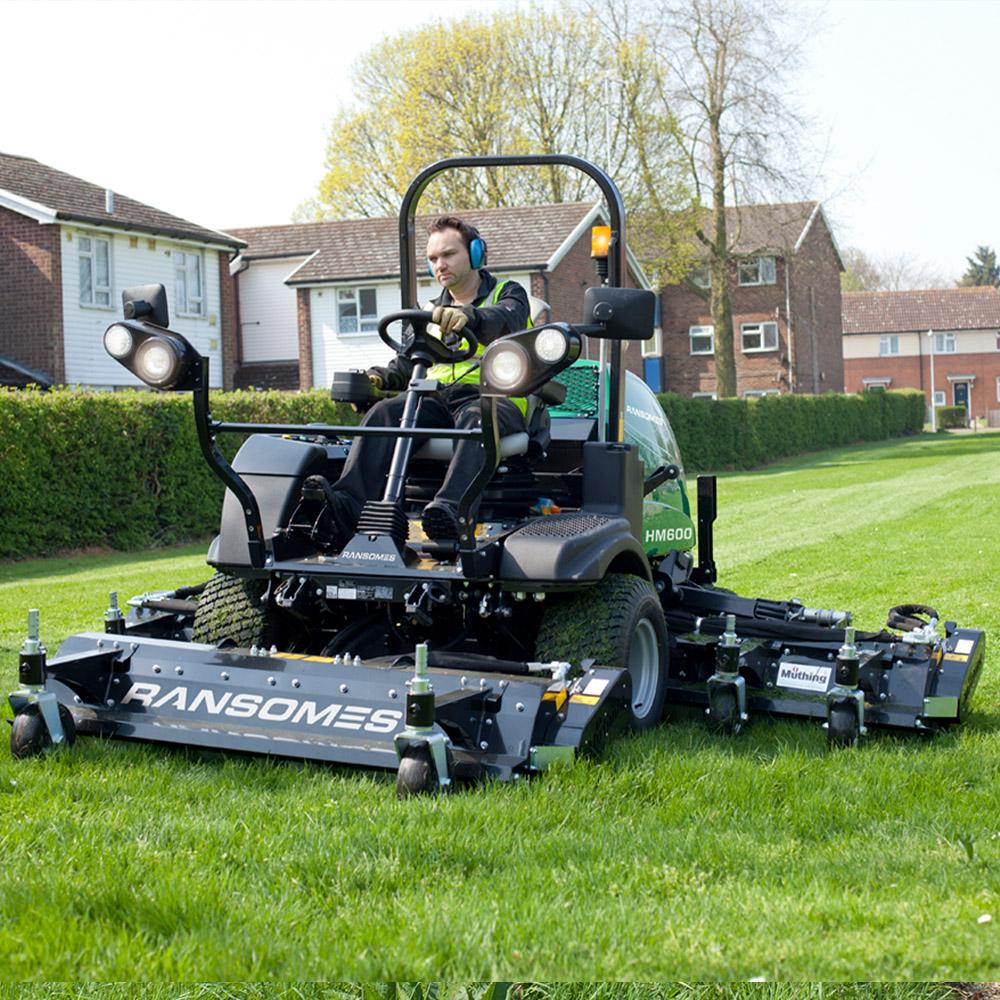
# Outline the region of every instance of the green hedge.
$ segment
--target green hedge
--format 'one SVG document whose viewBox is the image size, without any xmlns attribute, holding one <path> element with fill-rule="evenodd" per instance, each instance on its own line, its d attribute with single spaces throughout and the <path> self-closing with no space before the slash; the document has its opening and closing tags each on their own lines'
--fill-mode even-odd
<svg viewBox="0 0 1000 1000">
<path fill-rule="evenodd" d="M 48 392 L 0 390 L 0 558 L 44 555 L 59 550 L 95 546 L 130 549 L 166 544 L 207 534 L 218 524 L 224 487 L 208 469 L 197 442 L 190 394 L 162 394 L 137 391 L 106 393 L 66 390 Z M 292 393 L 271 391 L 212 393 L 211 408 L 215 419 L 239 421 L 354 424 L 358 420 L 349 407 L 332 403 L 328 392 Z M 245 436 L 225 433 L 218 438 L 219 449 L 230 459 Z"/>
<path fill-rule="evenodd" d="M 223 488 L 205 464 L 196 439 L 190 395 L 130 391 L 110 394 L 59 389 L 48 393 L 0 389 L 0 558 L 39 556 L 60 550 L 98 546 L 133 550 L 209 534 L 218 524 Z M 674 427 L 688 471 L 748 468 L 803 451 L 918 432 L 923 424 L 924 402 L 919 391 L 859 395 L 785 396 L 748 400 L 699 400 L 667 394 L 659 398 Z M 358 419 L 348 407 L 332 403 L 327 392 L 290 393 L 270 392 L 212 393 L 212 416 L 228 421 L 354 424 Z M 219 436 L 220 449 L 231 459 L 243 437 L 230 434 Z"/>
<path fill-rule="evenodd" d="M 868 440 L 877 440 L 920 432 L 923 426 L 925 398 L 917 389 L 886 392 L 867 392 L 859 395 L 825 394 L 817 396 L 784 395 L 747 399 L 694 399 L 667 393 L 658 397 L 676 434 L 686 471 L 715 471 L 725 469 L 747 469 L 794 454 Z"/>
<path fill-rule="evenodd" d="M 936 409 L 937 424 L 941 429 L 957 428 L 961 428 L 966 426 L 968 418 L 968 412 L 965 406 L 941 406 Z"/>
</svg>

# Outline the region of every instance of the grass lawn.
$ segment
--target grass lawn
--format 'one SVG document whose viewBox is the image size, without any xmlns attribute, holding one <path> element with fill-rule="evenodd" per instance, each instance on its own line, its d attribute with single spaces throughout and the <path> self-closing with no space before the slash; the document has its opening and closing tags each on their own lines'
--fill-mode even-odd
<svg viewBox="0 0 1000 1000">
<path fill-rule="evenodd" d="M 931 437 L 826 452 L 720 480 L 716 556 L 723 584 L 744 593 L 854 610 L 859 627 L 876 628 L 894 603 L 929 602 L 948 618 L 989 631 L 987 661 L 968 724 L 933 740 L 876 735 L 856 750 L 829 755 L 820 726 L 760 719 L 737 739 L 709 734 L 699 720 L 680 714 L 655 732 L 617 742 L 604 757 L 525 783 L 481 788 L 440 799 L 396 802 L 392 778 L 324 767 L 239 759 L 83 739 L 71 753 L 17 764 L 0 745 L 0 851 L 7 877 L 0 898 L 0 979 L 207 980 L 286 979 L 416 980 L 428 975 L 517 980 L 997 980 L 1000 970 L 1000 435 Z M 12 690 L 27 607 L 41 607 L 43 636 L 52 654 L 68 632 L 99 627 L 109 589 L 130 594 L 204 579 L 202 545 L 151 553 L 48 560 L 0 565 L 0 688 Z"/>
</svg>

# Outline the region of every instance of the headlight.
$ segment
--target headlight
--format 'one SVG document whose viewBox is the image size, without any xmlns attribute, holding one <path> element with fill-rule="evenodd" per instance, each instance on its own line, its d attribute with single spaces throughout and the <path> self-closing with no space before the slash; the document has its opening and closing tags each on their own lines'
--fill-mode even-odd
<svg viewBox="0 0 1000 1000">
<path fill-rule="evenodd" d="M 529 371 L 529 364 L 526 352 L 519 344 L 512 342 L 494 350 L 484 361 L 484 379 L 501 391 L 509 393 L 525 380 Z"/>
<path fill-rule="evenodd" d="M 144 342 L 137 350 L 134 363 L 135 373 L 141 380 L 154 387 L 168 387 L 176 381 L 183 366 L 184 358 L 179 348 L 173 341 L 166 338 L 154 337 Z"/>
<path fill-rule="evenodd" d="M 120 359 L 128 355 L 133 350 L 133 337 L 131 332 L 125 327 L 119 324 L 112 324 L 106 331 L 104 337 L 105 350 L 114 358 Z"/>
<path fill-rule="evenodd" d="M 565 356 L 568 344 L 566 336 L 557 328 L 549 327 L 540 331 L 534 343 L 534 350 L 539 359 L 546 364 L 554 364 L 559 361 Z"/>
</svg>

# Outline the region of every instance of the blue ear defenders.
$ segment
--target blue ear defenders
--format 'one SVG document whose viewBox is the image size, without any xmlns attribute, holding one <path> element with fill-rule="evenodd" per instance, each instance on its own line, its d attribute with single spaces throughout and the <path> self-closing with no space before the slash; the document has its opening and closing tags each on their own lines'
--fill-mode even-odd
<svg viewBox="0 0 1000 1000">
<path fill-rule="evenodd" d="M 473 270 L 478 270 L 484 266 L 487 250 L 485 241 L 478 235 L 470 241 L 469 250 L 470 265 Z M 427 258 L 427 266 L 429 275 L 434 277 L 434 270 L 431 261 Z"/>
</svg>

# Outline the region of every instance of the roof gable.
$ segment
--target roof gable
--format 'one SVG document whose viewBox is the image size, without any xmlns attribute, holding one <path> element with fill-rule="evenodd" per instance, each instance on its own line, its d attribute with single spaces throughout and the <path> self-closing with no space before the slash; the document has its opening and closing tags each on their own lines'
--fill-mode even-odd
<svg viewBox="0 0 1000 1000">
<path fill-rule="evenodd" d="M 113 213 L 106 210 L 106 189 L 29 158 L 0 153 L 0 195 L 5 206 L 42 222 L 73 221 L 112 228 L 130 230 L 234 248 L 241 246 L 242 241 L 228 234 L 205 228 L 115 192 Z"/>
<path fill-rule="evenodd" d="M 842 293 L 842 318 L 844 335 L 872 333 L 886 333 L 996 329 L 1000 332 L 1000 291 L 991 286 L 906 291 Z"/>
</svg>

